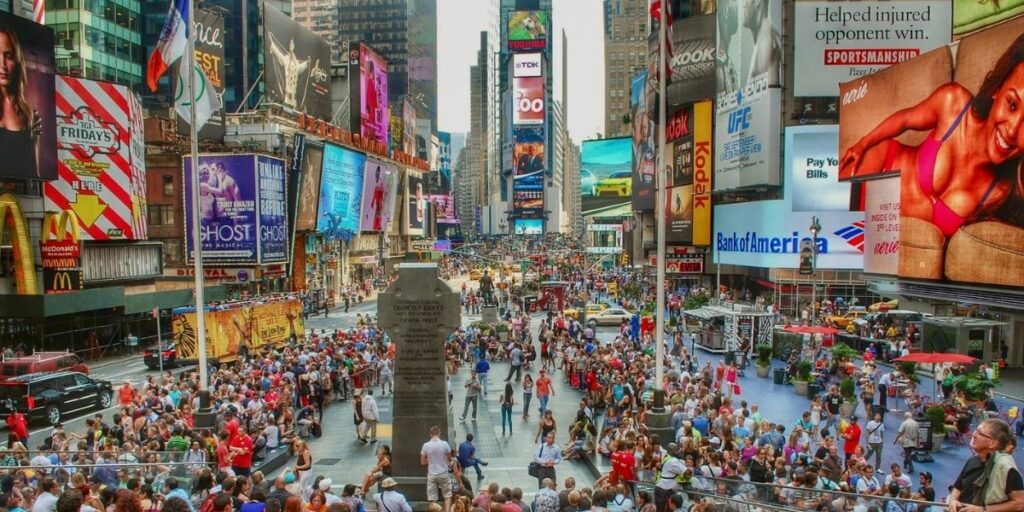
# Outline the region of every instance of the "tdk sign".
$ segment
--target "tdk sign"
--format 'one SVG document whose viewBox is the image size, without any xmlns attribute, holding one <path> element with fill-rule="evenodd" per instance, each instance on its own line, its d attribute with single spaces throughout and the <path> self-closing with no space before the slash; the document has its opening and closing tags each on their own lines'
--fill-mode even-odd
<svg viewBox="0 0 1024 512">
<path fill-rule="evenodd" d="M 518 53 L 513 55 L 513 76 L 517 78 L 522 77 L 538 77 L 542 76 L 541 53 Z"/>
<path fill-rule="evenodd" d="M 728 134 L 733 134 L 737 132 L 749 129 L 752 116 L 751 107 L 749 106 L 739 108 L 735 111 L 730 113 L 728 117 Z"/>
</svg>

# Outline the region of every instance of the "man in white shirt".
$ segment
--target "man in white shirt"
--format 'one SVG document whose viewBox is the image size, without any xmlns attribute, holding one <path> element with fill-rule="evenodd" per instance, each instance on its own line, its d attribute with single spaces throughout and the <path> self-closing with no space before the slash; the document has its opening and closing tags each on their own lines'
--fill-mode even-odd
<svg viewBox="0 0 1024 512">
<path fill-rule="evenodd" d="M 440 439 L 441 430 L 439 426 L 433 426 L 430 430 L 431 439 L 421 447 L 421 465 L 427 466 L 427 499 L 432 502 L 439 501 L 439 494 L 443 497 L 444 503 L 443 512 L 448 512 L 451 504 L 452 490 L 451 480 L 448 475 L 449 462 L 451 458 L 451 448 L 447 442 Z"/>
<path fill-rule="evenodd" d="M 896 483 L 900 489 L 912 489 L 912 479 L 907 475 L 902 473 L 901 466 L 897 463 L 893 463 L 891 466 L 891 473 L 886 477 L 885 486 L 887 489 L 892 483 Z"/>
<path fill-rule="evenodd" d="M 875 460 L 875 466 L 880 468 L 883 443 L 883 435 L 885 431 L 884 423 L 880 414 L 876 413 L 873 419 L 867 423 L 865 430 L 867 437 L 868 451 L 865 455 L 865 459 L 870 459 L 873 453 Z"/>
<path fill-rule="evenodd" d="M 50 478 L 44 478 L 39 487 L 42 492 L 36 499 L 32 507 L 32 512 L 55 512 L 59 490 L 57 482 Z"/>
<path fill-rule="evenodd" d="M 366 443 L 366 437 L 369 436 L 369 443 L 376 443 L 377 427 L 380 418 L 377 404 L 373 396 L 373 388 L 368 386 L 365 390 L 365 394 L 362 405 L 362 412 L 364 421 L 363 442 Z"/>
<path fill-rule="evenodd" d="M 396 490 L 397 484 L 395 480 L 389 477 L 384 479 L 381 484 L 383 492 L 374 495 L 374 499 L 377 504 L 377 510 L 383 512 L 412 512 L 412 509 L 405 497 Z"/>
</svg>

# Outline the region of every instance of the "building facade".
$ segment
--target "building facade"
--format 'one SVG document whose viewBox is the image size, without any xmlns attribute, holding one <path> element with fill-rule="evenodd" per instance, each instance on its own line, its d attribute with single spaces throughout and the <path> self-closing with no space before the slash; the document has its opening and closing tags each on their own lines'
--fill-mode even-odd
<svg viewBox="0 0 1024 512">
<path fill-rule="evenodd" d="M 630 109 L 630 86 L 632 77 L 645 67 L 645 58 L 647 50 L 647 38 L 650 27 L 647 0 L 604 0 L 604 43 L 605 83 L 605 137 L 625 136 L 630 133 L 629 117 Z"/>
</svg>

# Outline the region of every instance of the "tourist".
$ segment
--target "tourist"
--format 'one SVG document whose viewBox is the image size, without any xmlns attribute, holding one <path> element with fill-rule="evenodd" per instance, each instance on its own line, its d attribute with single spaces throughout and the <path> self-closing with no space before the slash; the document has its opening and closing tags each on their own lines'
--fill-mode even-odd
<svg viewBox="0 0 1024 512">
<path fill-rule="evenodd" d="M 434 425 L 430 430 L 431 439 L 422 446 L 420 456 L 422 465 L 427 466 L 427 499 L 433 503 L 443 497 L 444 503 L 444 512 L 448 512 L 451 504 L 452 490 L 452 484 L 449 475 L 449 460 L 451 456 L 451 449 L 447 442 L 440 439 L 441 431 L 440 427 Z"/>
<path fill-rule="evenodd" d="M 986 419 L 976 428 L 971 438 L 970 445 L 975 454 L 965 463 L 952 488 L 947 503 L 950 512 L 1003 512 L 1024 510 L 1024 482 L 1012 456 L 1004 452 L 1013 438 L 1008 424 L 998 419 Z"/>
</svg>

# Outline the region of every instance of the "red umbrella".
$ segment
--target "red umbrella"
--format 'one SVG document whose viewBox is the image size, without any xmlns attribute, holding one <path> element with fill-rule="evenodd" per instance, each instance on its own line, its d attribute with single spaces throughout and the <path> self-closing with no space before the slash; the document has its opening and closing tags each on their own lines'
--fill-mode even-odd
<svg viewBox="0 0 1024 512">
<path fill-rule="evenodd" d="M 967 355 L 955 353 L 931 353 L 919 352 L 893 359 L 897 362 L 909 362 L 929 364 L 944 364 L 948 363 L 957 364 L 971 364 L 975 362 L 977 358 Z"/>
<path fill-rule="evenodd" d="M 837 329 L 826 326 L 798 326 L 789 326 L 784 329 L 784 331 L 792 333 L 805 334 L 836 334 L 842 332 Z"/>
</svg>

